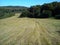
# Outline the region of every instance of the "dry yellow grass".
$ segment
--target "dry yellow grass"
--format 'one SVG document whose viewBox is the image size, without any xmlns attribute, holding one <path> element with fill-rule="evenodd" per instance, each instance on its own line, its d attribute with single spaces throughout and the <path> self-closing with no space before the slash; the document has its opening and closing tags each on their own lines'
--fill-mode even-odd
<svg viewBox="0 0 60 45">
<path fill-rule="evenodd" d="M 60 30 L 59 26 L 60 28 L 60 20 L 48 19 L 35 19 L 31 18 L 33 19 L 27 18 L 16 18 L 20 15 L 18 14 L 17 14 L 14 16 L 9 18 L 3 19 L 0 20 L 0 45 L 60 45 L 60 36 L 58 32 L 56 32 Z"/>
</svg>

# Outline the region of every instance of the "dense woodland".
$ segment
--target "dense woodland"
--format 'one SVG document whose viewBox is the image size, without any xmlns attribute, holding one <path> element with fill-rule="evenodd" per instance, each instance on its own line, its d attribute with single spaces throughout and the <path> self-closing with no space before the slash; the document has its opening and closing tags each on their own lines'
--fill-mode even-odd
<svg viewBox="0 0 60 45">
<path fill-rule="evenodd" d="M 28 9 L 23 12 L 22 13 L 20 16 L 20 17 L 24 17 L 37 18 L 49 18 L 54 17 L 52 18 L 60 19 L 60 2 L 52 2 L 50 3 L 46 3 L 42 5 L 38 5 L 29 7 Z"/>
</svg>

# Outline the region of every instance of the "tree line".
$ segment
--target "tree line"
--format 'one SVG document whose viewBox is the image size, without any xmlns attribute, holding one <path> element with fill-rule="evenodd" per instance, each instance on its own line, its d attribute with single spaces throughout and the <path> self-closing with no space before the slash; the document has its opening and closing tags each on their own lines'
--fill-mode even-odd
<svg viewBox="0 0 60 45">
<path fill-rule="evenodd" d="M 0 19 L 1 19 L 13 16 L 16 14 L 14 13 L 19 13 L 24 11 L 25 9 L 26 11 L 26 7 L 18 6 L 0 6 Z"/>
<path fill-rule="evenodd" d="M 9 17 L 14 16 L 14 12 L 10 11 L 12 10 L 5 9 L 1 9 L 0 7 L 0 19 L 6 18 Z"/>
<path fill-rule="evenodd" d="M 27 8 L 27 10 L 23 11 L 21 15 L 18 17 L 23 17 L 36 18 L 48 18 L 53 17 L 57 19 L 60 19 L 60 2 L 52 2 L 50 3 L 46 3 L 42 5 L 30 6 L 32 7 Z"/>
</svg>

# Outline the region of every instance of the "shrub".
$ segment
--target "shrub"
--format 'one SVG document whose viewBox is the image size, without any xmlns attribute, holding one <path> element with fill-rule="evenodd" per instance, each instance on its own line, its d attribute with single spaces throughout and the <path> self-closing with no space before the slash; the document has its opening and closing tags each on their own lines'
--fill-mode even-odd
<svg viewBox="0 0 60 45">
<path fill-rule="evenodd" d="M 18 17 L 27 17 L 28 13 L 27 11 L 23 11 L 21 15 Z"/>
<path fill-rule="evenodd" d="M 0 19 L 6 18 L 16 15 L 14 13 L 0 13 Z"/>
<path fill-rule="evenodd" d="M 51 17 L 51 13 L 52 15 L 51 11 L 47 10 L 43 10 L 42 15 L 41 13 L 40 18 L 47 18 Z"/>
<path fill-rule="evenodd" d="M 28 17 L 32 18 L 33 17 L 32 13 L 27 10 L 25 11 L 23 11 L 21 15 L 18 17 Z"/>
<path fill-rule="evenodd" d="M 55 15 L 55 19 L 60 19 L 60 15 Z"/>
</svg>

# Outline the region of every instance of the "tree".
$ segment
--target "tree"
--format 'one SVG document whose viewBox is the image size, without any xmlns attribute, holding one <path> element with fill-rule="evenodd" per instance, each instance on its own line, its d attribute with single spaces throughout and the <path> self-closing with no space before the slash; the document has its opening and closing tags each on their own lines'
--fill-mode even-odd
<svg viewBox="0 0 60 45">
<path fill-rule="evenodd" d="M 41 5 L 31 6 L 32 7 L 28 8 L 27 12 L 26 12 L 22 14 L 26 15 L 24 14 L 26 13 L 27 17 L 38 18 L 42 18 L 55 17 L 56 15 L 60 15 L 60 2 L 51 2 L 53 3 L 49 3 Z"/>
<path fill-rule="evenodd" d="M 40 18 L 47 18 L 51 17 L 51 13 L 52 15 L 51 11 L 47 10 L 43 10 L 43 11 L 40 16 Z"/>
<path fill-rule="evenodd" d="M 28 9 L 29 11 L 33 16 L 33 18 L 38 18 L 40 14 L 40 5 L 35 5 L 37 6 L 32 6 Z"/>
<path fill-rule="evenodd" d="M 24 11 L 23 11 L 21 15 L 18 17 L 30 17 L 30 13 L 31 14 L 28 10 Z"/>
</svg>

